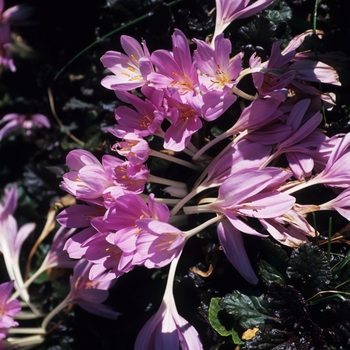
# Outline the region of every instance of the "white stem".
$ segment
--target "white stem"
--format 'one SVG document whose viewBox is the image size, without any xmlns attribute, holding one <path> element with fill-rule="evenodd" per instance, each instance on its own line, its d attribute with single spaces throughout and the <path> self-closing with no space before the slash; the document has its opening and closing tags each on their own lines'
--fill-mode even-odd
<svg viewBox="0 0 350 350">
<path fill-rule="evenodd" d="M 175 216 L 177 213 L 183 206 L 185 204 L 191 199 L 198 194 L 208 188 L 209 187 L 203 186 L 199 186 L 192 191 L 185 197 L 179 201 L 171 211 L 171 216 Z"/>
<path fill-rule="evenodd" d="M 23 284 L 10 298 L 10 300 L 16 299 L 21 294 L 22 290 L 23 290 L 27 289 L 30 285 L 41 273 L 45 272 L 47 268 L 46 267 L 42 265 L 30 278 L 26 280 Z"/>
<path fill-rule="evenodd" d="M 41 328 L 45 330 L 46 330 L 47 327 L 52 318 L 62 310 L 67 307 L 70 303 L 69 299 L 70 295 L 68 295 L 65 299 L 52 310 L 44 319 L 41 325 Z"/>
<path fill-rule="evenodd" d="M 161 184 L 174 187 L 181 189 L 187 189 L 187 185 L 185 183 L 159 177 L 158 177 L 151 174 L 149 175 L 148 176 L 148 180 L 146 181 L 151 182 Z"/>
<path fill-rule="evenodd" d="M 41 328 L 24 328 L 19 327 L 17 328 L 12 328 L 8 329 L 8 334 L 18 334 L 16 333 L 23 334 L 45 334 L 45 330 Z"/>
<path fill-rule="evenodd" d="M 38 345 L 42 343 L 45 339 L 40 335 L 35 335 L 33 336 L 17 338 L 7 338 L 7 342 L 5 345 L 5 349 L 8 350 L 17 349 L 21 348 L 23 350 L 27 349 L 31 349 L 34 345 Z"/>
<path fill-rule="evenodd" d="M 207 221 L 193 229 L 185 232 L 186 238 L 187 239 L 194 235 L 198 233 L 207 227 L 221 220 L 224 217 L 221 215 L 219 215 Z"/>
</svg>

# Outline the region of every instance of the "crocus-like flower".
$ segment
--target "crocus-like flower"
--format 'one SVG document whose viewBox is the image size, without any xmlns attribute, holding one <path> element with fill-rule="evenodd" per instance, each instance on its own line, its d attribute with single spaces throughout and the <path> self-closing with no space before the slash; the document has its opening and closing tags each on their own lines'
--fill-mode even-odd
<svg viewBox="0 0 350 350">
<path fill-rule="evenodd" d="M 241 53 L 230 59 L 230 54 L 233 46 L 229 40 L 224 38 L 224 34 L 221 34 L 216 37 L 215 42 L 216 51 L 202 40 L 193 39 L 197 45 L 197 50 L 195 50 L 194 55 L 195 64 L 201 73 L 199 76 L 199 81 L 203 84 L 210 90 L 215 89 L 215 90 L 232 89 L 236 84 L 235 80 L 239 75 L 242 70 L 242 60 L 243 54 Z"/>
<path fill-rule="evenodd" d="M 141 260 L 146 267 L 151 268 L 159 268 L 167 265 L 175 258 L 180 255 L 185 243 L 185 234 L 175 227 L 167 223 L 156 221 L 158 220 L 146 219 L 141 219 L 136 221 L 137 224 L 142 230 L 138 236 L 136 243 L 136 249 L 141 258 Z"/>
<path fill-rule="evenodd" d="M 172 39 L 173 47 L 173 55 L 165 50 L 156 50 L 151 56 L 152 63 L 156 66 L 157 72 L 150 74 L 148 78 L 151 85 L 158 89 L 166 89 L 170 87 L 176 89 L 181 94 L 193 92 L 195 88 L 198 88 L 198 75 L 195 67 L 193 63 L 187 39 L 185 35 L 180 30 L 175 29 Z"/>
<path fill-rule="evenodd" d="M 18 326 L 17 322 L 13 320 L 13 316 L 19 313 L 21 309 L 20 302 L 17 300 L 13 300 L 9 301 L 14 285 L 14 281 L 11 281 L 0 284 L 0 340 L 6 337 L 6 332 L 8 328 Z M 1 349 L 1 343 L 0 346 Z"/>
<path fill-rule="evenodd" d="M 26 131 L 26 135 L 31 135 L 31 129 L 35 127 L 36 128 L 41 128 L 43 127 L 48 128 L 52 127 L 47 117 L 41 114 L 19 114 L 11 113 L 13 114 L 8 114 L 3 117 L 0 121 L 0 125 L 6 123 L 0 131 L 0 141 L 6 136 L 11 133 L 18 130 L 23 129 Z"/>
<path fill-rule="evenodd" d="M 100 82 L 103 86 L 109 89 L 123 91 L 128 91 L 143 86 L 146 82 L 148 74 L 152 72 L 153 68 L 149 58 L 151 57 L 145 41 L 142 41 L 142 47 L 139 42 L 130 36 L 122 35 L 121 38 L 121 44 L 127 55 L 119 52 L 109 51 L 101 57 L 101 61 L 105 67 L 109 69 L 114 75 L 107 76 Z"/>
<path fill-rule="evenodd" d="M 167 282 L 167 286 L 164 295 L 163 300 L 158 311 L 150 318 L 141 330 L 136 340 L 134 350 L 202 350 L 203 347 L 198 334 L 194 327 L 178 314 L 174 299 L 172 290 L 174 277 L 178 259 L 174 259 L 172 263 L 170 269 Z"/>
<path fill-rule="evenodd" d="M 5 189 L 5 196 L 3 206 L 0 202 L 0 250 L 3 255 L 5 263 L 10 279 L 15 280 L 15 285 L 16 289 L 21 288 L 23 281 L 19 265 L 19 258 L 22 245 L 25 240 L 34 229 L 36 224 L 32 223 L 24 224 L 19 230 L 16 219 L 12 216 L 17 206 L 18 191 L 15 185 L 9 190 Z M 22 290 L 21 295 L 22 299 L 28 302 L 29 300 L 29 296 L 26 290 Z"/>
<path fill-rule="evenodd" d="M 17 5 L 10 8 L 4 11 L 4 0 L 0 0 L 0 66 L 7 68 L 14 72 L 16 68 L 10 54 L 9 50 L 11 42 L 11 34 L 10 25 L 19 25 L 26 23 L 22 21 L 29 17 L 32 12 L 32 8 L 28 6 L 22 5 Z"/>
<path fill-rule="evenodd" d="M 65 299 L 53 310 L 47 315 L 43 321 L 41 328 L 46 329 L 50 321 L 58 312 L 62 310 L 70 304 L 75 303 L 85 310 L 94 314 L 111 319 L 117 318 L 121 314 L 102 304 L 107 298 L 109 294 L 108 290 L 111 285 L 112 281 L 104 275 L 100 275 L 96 279 L 92 280 L 89 279 L 89 271 L 92 265 L 91 263 L 86 260 L 80 260 L 76 265 L 74 269 L 73 274 L 70 279 L 70 284 L 71 290 Z"/>
<path fill-rule="evenodd" d="M 258 0 L 254 2 L 248 6 L 250 0 L 216 0 L 216 22 L 214 35 L 213 40 L 217 37 L 216 36 L 223 32 L 228 25 L 233 21 L 238 18 L 246 18 L 251 16 L 257 13 L 271 4 L 275 0 Z"/>
</svg>

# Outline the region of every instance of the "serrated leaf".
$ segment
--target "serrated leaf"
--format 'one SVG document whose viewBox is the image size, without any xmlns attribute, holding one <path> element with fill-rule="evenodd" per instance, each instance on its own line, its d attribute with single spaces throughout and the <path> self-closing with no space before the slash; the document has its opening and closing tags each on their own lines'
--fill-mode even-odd
<svg viewBox="0 0 350 350">
<path fill-rule="evenodd" d="M 332 280 L 332 274 L 325 253 L 319 248 L 309 243 L 305 243 L 292 252 L 287 270 L 287 274 L 289 278 L 293 279 L 298 286 L 299 290 L 307 297 L 315 294 L 320 291 L 329 289 L 329 286 Z"/>
<path fill-rule="evenodd" d="M 254 46 L 256 45 L 265 46 L 269 45 L 275 41 L 276 41 L 275 34 L 276 36 L 276 25 L 270 21 L 266 18 L 260 15 L 259 15 L 246 25 L 239 28 L 238 33 L 239 37 L 246 43 L 248 43 Z"/>
<path fill-rule="evenodd" d="M 258 262 L 259 274 L 264 283 L 268 285 L 275 282 L 278 283 L 285 284 L 285 280 L 278 270 L 273 266 L 266 261 L 265 260 L 261 260 Z"/>
<path fill-rule="evenodd" d="M 264 325 L 269 321 L 275 320 L 272 314 L 267 302 L 264 297 L 264 295 L 257 291 L 250 291 L 245 294 L 237 290 L 236 290 L 231 294 L 229 294 L 222 298 L 219 304 L 225 310 L 234 317 L 234 318 L 239 324 L 243 329 L 253 328 L 255 327 L 259 328 Z"/>
<path fill-rule="evenodd" d="M 262 247 L 260 253 L 261 259 L 258 263 L 259 269 L 259 274 L 264 282 L 268 285 L 274 282 L 280 283 L 284 284 L 287 278 L 286 271 L 288 264 L 288 256 L 286 252 L 282 249 L 280 245 L 274 243 L 267 239 L 263 239 L 262 242 Z"/>
<path fill-rule="evenodd" d="M 265 10 L 266 17 L 271 21 L 278 26 L 279 25 L 284 22 L 287 22 L 291 20 L 292 16 L 292 11 L 290 7 L 283 1 L 277 1 L 272 5 L 274 5 Z"/>
<path fill-rule="evenodd" d="M 269 288 L 267 295 L 267 299 L 272 310 L 275 316 L 278 317 L 284 329 L 288 330 L 292 330 L 298 323 L 301 318 L 308 316 L 308 312 L 306 307 L 306 303 L 303 297 L 293 286 L 275 283 L 273 283 Z"/>
</svg>

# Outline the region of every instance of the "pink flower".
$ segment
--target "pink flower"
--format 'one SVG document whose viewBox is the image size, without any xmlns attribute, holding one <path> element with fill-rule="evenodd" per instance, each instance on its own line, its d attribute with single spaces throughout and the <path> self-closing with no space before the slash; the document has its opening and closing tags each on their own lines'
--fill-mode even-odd
<svg viewBox="0 0 350 350">
<path fill-rule="evenodd" d="M 237 84 L 235 80 L 239 75 L 242 70 L 242 59 L 243 55 L 242 52 L 231 59 L 230 55 L 232 48 L 230 40 L 224 38 L 222 33 L 215 38 L 215 50 L 202 40 L 193 39 L 197 45 L 197 49 L 194 52 L 194 56 L 195 64 L 200 71 L 199 80 L 201 83 L 205 85 L 208 90 L 217 90 L 232 89 Z"/>
<path fill-rule="evenodd" d="M 76 198 L 98 204 L 102 203 L 102 193 L 109 187 L 114 186 L 112 180 L 107 177 L 105 170 L 101 163 L 98 161 L 96 157 L 89 152 L 84 150 L 77 149 L 70 152 L 69 153 L 66 158 L 66 163 L 72 170 L 64 175 L 61 187 L 69 193 L 76 197 Z"/>
<path fill-rule="evenodd" d="M 102 64 L 111 71 L 114 75 L 105 77 L 101 82 L 103 86 L 109 89 L 123 91 L 128 91 L 142 86 L 146 83 L 148 74 L 149 74 L 154 70 L 150 61 L 150 54 L 145 41 L 142 41 L 142 47 L 139 42 L 130 36 L 122 35 L 121 38 L 121 44 L 127 55 L 119 52 L 109 51 L 101 57 Z"/>
<path fill-rule="evenodd" d="M 6 337 L 6 333 L 8 328 L 18 326 L 17 322 L 13 320 L 13 316 L 19 313 L 21 309 L 20 302 L 16 300 L 9 301 L 14 285 L 14 281 L 11 281 L 0 284 L 0 340 Z"/>
<path fill-rule="evenodd" d="M 13 114 L 8 114 L 3 117 L 0 121 L 0 125 L 8 122 L 0 131 L 0 141 L 6 136 L 11 133 L 21 129 L 25 130 L 27 135 L 31 135 L 31 131 L 34 127 L 39 128 L 45 127 L 50 129 L 51 125 L 47 117 L 41 114 L 26 114 L 26 115 L 11 113 Z"/>
<path fill-rule="evenodd" d="M 258 0 L 254 2 L 248 6 L 250 0 L 216 0 L 216 22 L 214 35 L 213 40 L 221 33 L 225 30 L 227 26 L 237 18 L 246 18 L 251 16 L 257 13 L 271 4 L 275 0 Z"/>
<path fill-rule="evenodd" d="M 136 249 L 140 259 L 147 268 L 159 268 L 168 265 L 172 260 L 180 255 L 185 243 L 185 234 L 175 227 L 170 224 L 151 219 L 141 219 L 136 221 L 136 223 L 142 230 L 139 234 L 136 241 Z"/>
<path fill-rule="evenodd" d="M 168 276 L 166 289 L 159 309 L 147 322 L 141 330 L 137 337 L 134 349 L 137 350 L 180 350 L 204 350 L 198 334 L 194 327 L 179 315 L 176 307 L 172 290 L 173 288 L 174 277 L 178 260 L 178 257 L 172 261 Z"/>
<path fill-rule="evenodd" d="M 141 330 L 137 337 L 134 349 L 137 350 L 180 350 L 202 350 L 203 348 L 197 332 L 193 326 L 188 323 L 185 319 L 178 314 L 174 300 L 163 301 L 159 309 L 147 322 Z"/>
<path fill-rule="evenodd" d="M 187 38 L 180 30 L 175 29 L 172 39 L 173 47 L 173 55 L 169 52 L 165 50 L 156 50 L 151 56 L 151 60 L 158 70 L 154 73 L 151 73 L 148 77 L 151 85 L 158 89 L 165 89 L 172 88 L 176 90 L 181 94 L 192 92 L 193 94 L 194 89 L 199 85 L 197 72 L 192 60 Z"/>
<path fill-rule="evenodd" d="M 162 135 L 163 133 L 160 126 L 164 119 L 164 111 L 162 106 L 163 102 L 163 92 L 153 90 L 153 92 L 150 96 L 150 100 L 143 100 L 136 96 L 129 93 L 120 95 L 126 102 L 131 103 L 135 109 L 130 108 L 126 106 L 120 106 L 115 111 L 115 117 L 118 123 L 116 126 L 116 130 L 112 129 L 108 130 L 117 137 L 122 138 L 129 133 L 134 133 L 139 137 L 143 137 L 155 134 L 155 135 L 159 134 Z"/>
<path fill-rule="evenodd" d="M 133 133 L 127 133 L 123 138 L 124 140 L 119 142 L 112 146 L 112 150 L 116 151 L 121 155 L 125 157 L 132 164 L 139 164 L 143 163 L 148 159 L 150 152 L 150 148 L 148 142 Z"/>
<path fill-rule="evenodd" d="M 32 8 L 28 6 L 24 5 L 17 5 L 7 9 L 8 10 L 4 11 L 4 0 L 0 0 L 0 66 L 10 69 L 12 72 L 16 71 L 16 68 L 10 54 L 9 48 L 11 43 L 11 34 L 10 25 L 20 25 L 27 24 L 23 20 L 29 17 L 32 12 Z"/>
<path fill-rule="evenodd" d="M 243 240 L 241 232 L 234 227 L 230 223 L 227 219 L 223 219 L 218 225 L 217 230 L 219 240 L 223 250 L 227 258 L 236 269 L 249 283 L 254 284 L 258 284 L 258 279 L 251 265 L 245 249 Z"/>
</svg>

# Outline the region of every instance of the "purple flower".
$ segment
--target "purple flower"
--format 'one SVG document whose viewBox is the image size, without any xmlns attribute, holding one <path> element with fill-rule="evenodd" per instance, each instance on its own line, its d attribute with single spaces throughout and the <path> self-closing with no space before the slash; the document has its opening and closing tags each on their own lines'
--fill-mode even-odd
<svg viewBox="0 0 350 350">
<path fill-rule="evenodd" d="M 10 69 L 12 72 L 16 71 L 16 68 L 10 54 L 9 48 L 11 43 L 11 34 L 10 25 L 21 25 L 26 24 L 23 20 L 29 17 L 32 12 L 32 8 L 28 6 L 22 5 L 17 5 L 7 9 L 8 10 L 4 11 L 4 0 L 0 0 L 0 66 Z"/>
<path fill-rule="evenodd" d="M 156 221 L 158 220 L 146 219 L 141 219 L 136 221 L 136 223 L 142 230 L 139 234 L 136 241 L 136 249 L 140 259 L 147 268 L 159 268 L 168 265 L 172 260 L 180 255 L 185 243 L 185 234 L 175 227 L 167 223 Z"/>
<path fill-rule="evenodd" d="M 21 288 L 23 284 L 23 281 L 19 265 L 19 260 L 21 248 L 23 243 L 35 227 L 35 223 L 29 223 L 25 224 L 20 228 L 18 229 L 17 221 L 12 214 L 13 214 L 17 206 L 17 201 L 18 195 L 17 188 L 14 184 L 10 190 L 5 189 L 5 196 L 3 206 L 0 202 L 0 250 L 3 255 L 5 263 L 10 279 L 15 281 L 15 285 L 16 289 Z M 28 302 L 29 300 L 29 296 L 26 290 L 21 290 L 21 295 L 22 299 Z"/>
<path fill-rule="evenodd" d="M 0 340 L 6 337 L 6 332 L 8 328 L 18 326 L 17 322 L 13 320 L 13 316 L 14 316 L 20 312 L 21 308 L 20 302 L 17 300 L 13 300 L 9 301 L 14 285 L 14 281 L 11 281 L 0 284 Z"/>
<path fill-rule="evenodd" d="M 122 35 L 121 38 L 121 44 L 127 55 L 119 52 L 109 51 L 101 57 L 101 61 L 105 67 L 109 69 L 114 75 L 105 77 L 101 82 L 103 86 L 109 89 L 123 91 L 128 91 L 142 86 L 146 83 L 147 77 L 153 70 L 150 60 L 150 54 L 145 41 L 142 41 L 142 47 L 139 42 L 130 36 Z"/>
<path fill-rule="evenodd" d="M 198 334 L 194 327 L 178 314 L 173 295 L 173 284 L 178 258 L 175 258 L 171 264 L 168 276 L 166 289 L 159 309 L 147 322 L 141 330 L 137 337 L 134 349 L 139 350 L 202 350 L 203 347 Z"/>
<path fill-rule="evenodd" d="M 148 76 L 151 86 L 153 86 L 157 89 L 165 89 L 172 88 L 176 90 L 181 94 L 192 92 L 199 86 L 197 71 L 193 63 L 187 38 L 180 30 L 175 29 L 172 39 L 173 47 L 173 54 L 165 50 L 156 50 L 151 56 L 152 63 L 156 66 L 157 70 L 156 72 L 152 73 Z"/>
<path fill-rule="evenodd" d="M 0 125 L 6 123 L 7 123 L 0 131 L 0 141 L 6 136 L 11 133 L 21 129 L 25 129 L 27 135 L 31 135 L 31 129 L 35 127 L 37 128 L 41 128 L 43 127 L 48 128 L 52 127 L 47 117 L 41 114 L 26 114 L 26 115 L 11 113 L 13 114 L 8 114 L 3 117 L 0 121 Z"/>
<path fill-rule="evenodd" d="M 251 16 L 257 13 L 271 4 L 275 0 L 258 0 L 254 2 L 248 6 L 250 0 L 216 0 L 216 22 L 214 35 L 213 40 L 221 33 L 222 33 L 229 24 L 233 21 L 238 18 L 246 18 Z"/>
<path fill-rule="evenodd" d="M 197 45 L 197 48 L 194 52 L 194 61 L 201 74 L 199 76 L 199 81 L 206 86 L 207 90 L 228 90 L 233 88 L 237 84 L 235 80 L 239 75 L 242 70 L 242 59 L 243 55 L 242 52 L 231 59 L 230 55 L 232 48 L 230 40 L 224 38 L 222 33 L 215 38 L 215 50 L 209 46 L 205 41 L 193 39 Z"/>
</svg>

